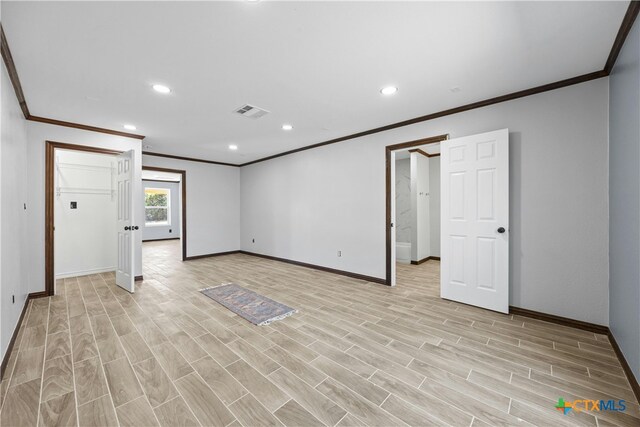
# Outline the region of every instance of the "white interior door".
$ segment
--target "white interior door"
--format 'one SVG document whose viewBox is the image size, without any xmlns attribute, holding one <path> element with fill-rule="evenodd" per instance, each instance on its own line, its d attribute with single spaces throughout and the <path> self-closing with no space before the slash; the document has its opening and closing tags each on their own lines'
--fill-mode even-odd
<svg viewBox="0 0 640 427">
<path fill-rule="evenodd" d="M 441 161 L 441 297 L 452 300 L 505 313 L 509 310 L 509 163 L 508 129 L 442 141 Z"/>
<path fill-rule="evenodd" d="M 117 255 L 116 284 L 130 292 L 134 292 L 134 232 L 136 228 L 133 223 L 133 182 L 134 160 L 134 151 L 130 150 L 121 154 L 117 157 Z"/>
</svg>

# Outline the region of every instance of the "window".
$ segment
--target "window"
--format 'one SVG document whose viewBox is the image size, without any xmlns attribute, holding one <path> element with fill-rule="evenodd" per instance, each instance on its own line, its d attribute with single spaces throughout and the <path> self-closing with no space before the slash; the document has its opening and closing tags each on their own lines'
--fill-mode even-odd
<svg viewBox="0 0 640 427">
<path fill-rule="evenodd" d="M 152 188 L 145 188 L 145 226 L 164 226 L 171 225 L 170 220 L 170 189 Z"/>
</svg>

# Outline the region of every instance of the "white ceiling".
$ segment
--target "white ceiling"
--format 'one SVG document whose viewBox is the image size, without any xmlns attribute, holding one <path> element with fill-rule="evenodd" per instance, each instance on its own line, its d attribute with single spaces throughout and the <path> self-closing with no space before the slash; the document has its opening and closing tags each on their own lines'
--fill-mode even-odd
<svg viewBox="0 0 640 427">
<path fill-rule="evenodd" d="M 387 2 L 262 2 L 4 2 L 2 6 L 2 22 L 14 58 L 31 114 L 124 131 L 123 124 L 134 123 L 153 151 L 234 163 L 239 163 L 437 111 L 602 69 L 629 2 L 497 2 L 493 3 Z M 272 112 L 256 121 L 235 115 L 231 111 L 247 102 Z M 166 84 L 174 92 L 162 96 L 149 88 L 154 83 Z M 384 98 L 378 90 L 385 85 L 398 85 L 398 93 Z M 280 130 L 283 122 L 295 125 L 291 132 Z M 239 150 L 231 153 L 226 147 L 237 143 Z"/>
</svg>

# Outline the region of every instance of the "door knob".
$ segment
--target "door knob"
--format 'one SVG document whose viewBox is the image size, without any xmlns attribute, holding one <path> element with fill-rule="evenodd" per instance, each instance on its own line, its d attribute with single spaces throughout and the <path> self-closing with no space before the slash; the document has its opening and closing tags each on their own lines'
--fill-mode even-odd
<svg viewBox="0 0 640 427">
<path fill-rule="evenodd" d="M 497 230 L 497 232 L 502 234 L 503 233 L 506 231 L 504 227 L 499 227 Z"/>
<path fill-rule="evenodd" d="M 124 229 L 126 231 L 133 229 L 131 228 L 133 227 L 125 226 Z"/>
<path fill-rule="evenodd" d="M 132 230 L 137 230 L 140 228 L 137 226 L 132 226 Z"/>
</svg>

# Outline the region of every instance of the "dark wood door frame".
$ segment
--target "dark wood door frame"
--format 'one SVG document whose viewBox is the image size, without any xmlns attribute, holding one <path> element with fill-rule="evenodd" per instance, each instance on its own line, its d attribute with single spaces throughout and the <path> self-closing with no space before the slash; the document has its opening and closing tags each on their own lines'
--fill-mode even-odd
<svg viewBox="0 0 640 427">
<path fill-rule="evenodd" d="M 55 178 L 54 176 L 55 168 L 55 149 L 61 149 L 79 151 L 101 154 L 119 155 L 122 151 L 101 148 L 88 146 L 51 141 L 46 141 L 45 164 L 45 295 L 50 296 L 54 295 L 54 286 L 55 282 L 54 273 L 54 189 Z"/>
<path fill-rule="evenodd" d="M 391 240 L 391 207 L 392 203 L 391 196 L 391 153 L 398 150 L 418 146 L 437 143 L 448 139 L 449 134 L 445 134 L 436 136 L 407 142 L 391 145 L 385 147 L 385 187 L 386 195 L 385 199 L 386 207 L 386 222 L 385 226 L 386 234 L 386 284 L 391 286 L 392 282 L 391 273 L 392 261 L 391 257 L 392 251 L 392 244 L 395 244 Z"/>
<path fill-rule="evenodd" d="M 142 169 L 147 170 L 162 172 L 176 173 L 181 175 L 181 194 L 182 198 L 181 209 L 181 221 L 182 227 L 180 239 L 181 239 L 182 253 L 182 261 L 187 261 L 187 212 L 186 207 L 187 203 L 186 180 L 186 171 L 182 170 L 158 167 L 150 166 L 144 166 L 143 164 Z M 155 180 L 159 182 L 163 180 Z"/>
</svg>

